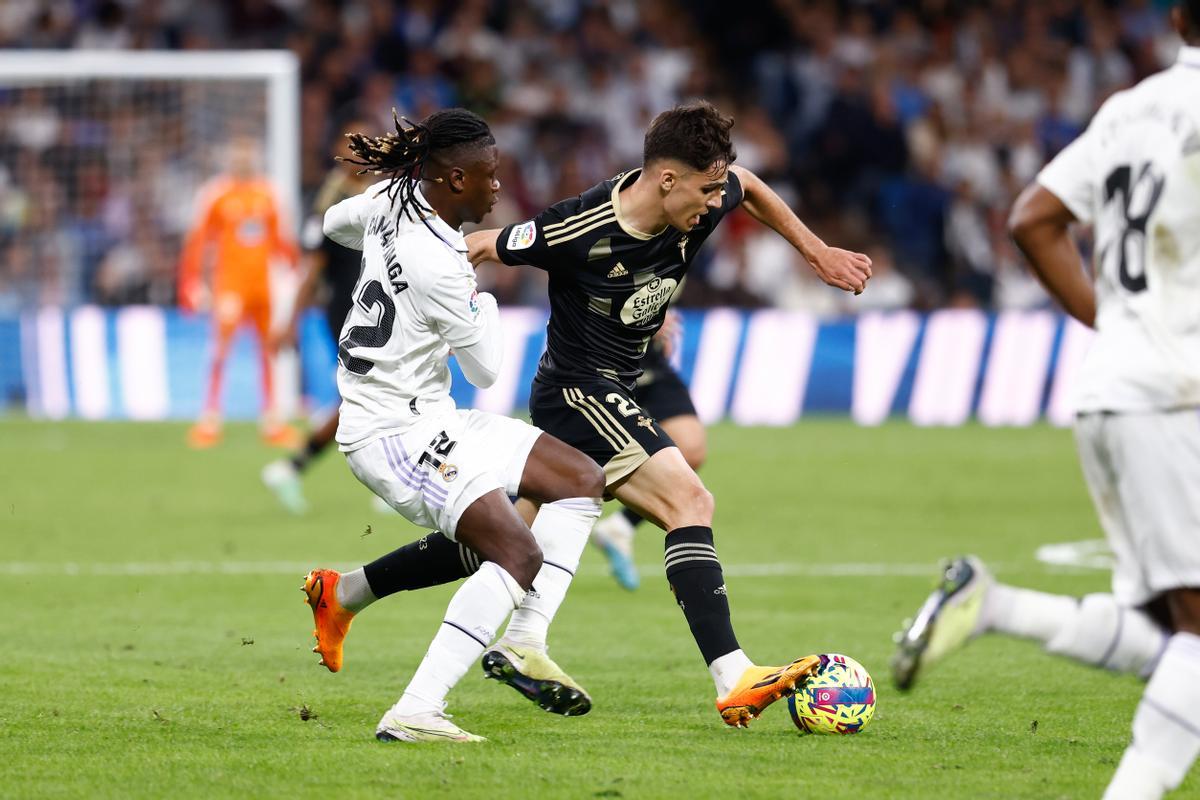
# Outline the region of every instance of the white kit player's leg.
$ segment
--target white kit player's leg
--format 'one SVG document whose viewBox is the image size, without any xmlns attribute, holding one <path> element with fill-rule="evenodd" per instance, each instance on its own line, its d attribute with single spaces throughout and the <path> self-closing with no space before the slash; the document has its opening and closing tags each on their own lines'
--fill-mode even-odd
<svg viewBox="0 0 1200 800">
<path fill-rule="evenodd" d="M 1156 800 L 1180 785 L 1191 766 L 1200 754 L 1200 726 L 1190 712 L 1200 707 L 1200 636 L 1189 633 L 1176 633 L 1171 639 L 1145 690 L 1133 720 L 1133 740 L 1126 750 L 1104 796 L 1104 800 Z"/>
<path fill-rule="evenodd" d="M 893 676 L 900 689 L 910 688 L 917 676 L 982 633 L 991 632 L 1035 640 L 1048 652 L 1069 657 L 1087 664 L 1146 677 L 1152 671 L 1165 646 L 1167 634 L 1145 611 L 1120 605 L 1113 594 L 1091 594 L 1081 599 L 997 583 L 982 562 L 972 556 L 953 560 L 945 570 L 942 581 L 914 617 L 897 636 L 897 650 L 892 660 Z"/>
<path fill-rule="evenodd" d="M 441 626 L 412 679 L 400 699 L 381 719 L 375 736 L 382 740 L 414 741 L 419 729 L 437 738 L 458 738 L 446 734 L 445 726 L 438 722 L 444 708 L 446 695 L 483 653 L 510 612 L 522 602 L 525 592 L 511 575 L 496 563 L 484 562 L 478 572 L 466 580 L 452 598 Z"/>
<path fill-rule="evenodd" d="M 543 553 L 543 566 L 534 582 L 534 590 L 527 595 L 520 608 L 515 611 L 505 631 L 503 643 L 542 650 L 546 649 L 548 629 L 564 599 L 575 573 L 592 528 L 600 514 L 600 504 L 595 498 L 571 498 L 543 504 L 538 512 L 531 529 Z"/>
</svg>

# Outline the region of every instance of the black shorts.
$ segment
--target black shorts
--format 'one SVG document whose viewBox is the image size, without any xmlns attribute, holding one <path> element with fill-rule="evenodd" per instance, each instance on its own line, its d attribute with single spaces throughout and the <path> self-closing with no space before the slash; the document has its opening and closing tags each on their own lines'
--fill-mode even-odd
<svg viewBox="0 0 1200 800">
<path fill-rule="evenodd" d="M 647 370 L 637 382 L 633 395 L 636 402 L 656 419 L 661 421 L 680 416 L 697 416 L 688 388 L 676 371 L 664 362 L 661 366 Z"/>
<path fill-rule="evenodd" d="M 629 475 L 657 452 L 675 444 L 654 418 L 633 399 L 630 392 L 618 383 L 599 378 L 582 380 L 571 386 L 553 386 L 534 378 L 530 400 L 531 421 L 535 426 L 586 454 L 604 469 L 607 488 Z"/>
</svg>

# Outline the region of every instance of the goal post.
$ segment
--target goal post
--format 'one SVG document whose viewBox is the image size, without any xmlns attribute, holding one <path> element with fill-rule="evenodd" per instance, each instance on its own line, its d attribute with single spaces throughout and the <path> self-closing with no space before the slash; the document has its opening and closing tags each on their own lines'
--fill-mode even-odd
<svg viewBox="0 0 1200 800">
<path fill-rule="evenodd" d="M 74 51 L 40 51 L 0 52 L 0 91 L 27 88 L 77 87 L 84 83 L 105 81 L 146 82 L 176 81 L 181 84 L 258 83 L 263 87 L 263 121 L 261 134 L 267 173 L 279 194 L 294 216 L 300 207 L 299 64 L 295 54 L 289 51 L 182 52 L 166 51 Z M 239 111 L 235 100 L 226 111 Z M 216 140 L 203 143 L 206 148 L 216 145 Z M 241 108 L 248 115 L 257 109 Z"/>
<path fill-rule="evenodd" d="M 198 411 L 207 327 L 202 318 L 185 318 L 172 311 L 181 245 L 193 221 L 201 187 L 227 170 L 228 144 L 250 138 L 257 146 L 261 171 L 277 191 L 286 225 L 298 236 L 301 211 L 299 61 L 291 51 L 74 51 L 0 51 L 0 312 L 0 336 L 19 331 L 19 344 L 1 348 L 0 366 L 1 401 L 23 396 L 31 415 L 150 418 L 192 416 Z M 230 417 L 255 417 L 261 395 L 253 351 L 237 346 L 227 369 L 226 395 Z M 275 361 L 276 409 L 288 415 L 298 409 L 295 354 Z M 287 270 L 273 270 L 272 285 L 281 301 L 272 305 L 277 320 L 287 310 L 297 278 Z M 122 342 L 145 343 L 148 336 L 164 338 L 127 365 Z M 141 307 L 100 314 L 88 304 Z M 95 369 L 106 357 L 112 369 Z M 55 313 L 63 319 L 61 330 L 53 324 Z"/>
</svg>

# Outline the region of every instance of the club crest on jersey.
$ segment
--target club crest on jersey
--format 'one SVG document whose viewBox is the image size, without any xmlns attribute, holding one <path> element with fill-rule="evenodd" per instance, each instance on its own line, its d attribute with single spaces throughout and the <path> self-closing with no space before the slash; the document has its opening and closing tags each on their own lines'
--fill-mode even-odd
<svg viewBox="0 0 1200 800">
<path fill-rule="evenodd" d="M 448 463 L 442 463 L 437 468 L 439 473 L 445 482 L 452 482 L 458 477 L 458 470 L 455 465 Z"/>
<path fill-rule="evenodd" d="M 626 325 L 641 324 L 653 318 L 669 300 L 678 284 L 675 279 L 655 277 L 642 286 L 627 299 L 621 310 L 620 317 Z"/>
<path fill-rule="evenodd" d="M 510 233 L 507 244 L 507 249 L 511 251 L 526 249 L 536 242 L 537 232 L 535 221 L 529 221 L 515 226 Z"/>
</svg>

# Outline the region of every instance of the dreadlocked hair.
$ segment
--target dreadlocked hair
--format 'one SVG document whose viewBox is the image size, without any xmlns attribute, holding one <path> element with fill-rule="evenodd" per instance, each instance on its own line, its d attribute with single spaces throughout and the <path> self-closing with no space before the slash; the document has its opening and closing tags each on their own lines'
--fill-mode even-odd
<svg viewBox="0 0 1200 800">
<path fill-rule="evenodd" d="M 433 156 L 461 146 L 484 146 L 496 144 L 486 122 L 473 112 L 460 108 L 450 108 L 433 113 L 420 122 L 415 123 L 397 115 L 393 108 L 394 131 L 375 138 L 356 132 L 346 133 L 353 158 L 337 159 L 361 167 L 357 174 L 389 175 L 389 182 L 385 191 L 393 204 L 398 203 L 401 214 L 410 208 L 427 214 L 431 211 L 416 197 L 416 188 L 423 175 L 424 167 Z"/>
</svg>

